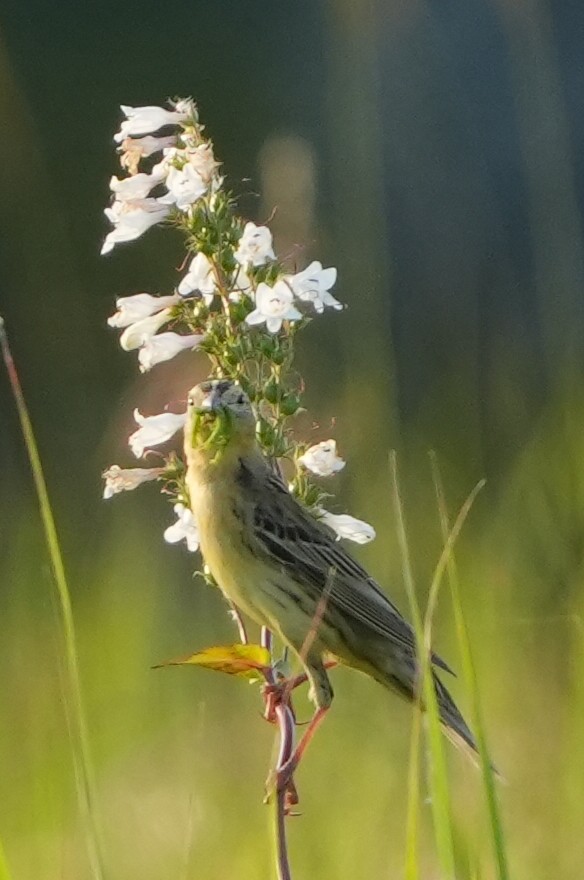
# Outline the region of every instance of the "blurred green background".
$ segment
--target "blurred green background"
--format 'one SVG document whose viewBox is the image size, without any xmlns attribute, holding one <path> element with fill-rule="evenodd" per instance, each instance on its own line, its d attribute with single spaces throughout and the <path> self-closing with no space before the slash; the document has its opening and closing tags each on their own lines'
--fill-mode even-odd
<svg viewBox="0 0 584 880">
<path fill-rule="evenodd" d="M 442 545 L 427 451 L 436 450 L 453 514 L 481 476 L 488 479 L 457 547 L 464 605 L 473 641 L 491 750 L 509 784 L 499 787 L 513 878 L 580 880 L 584 870 L 584 634 L 582 599 L 584 564 L 584 273 L 582 224 L 584 135 L 584 8 L 580 3 L 501 0 L 262 2 L 247 0 L 99 3 L 4 0 L 0 12 L 0 302 L 38 437 L 71 583 L 107 878 L 271 878 L 270 812 L 260 803 L 273 741 L 256 693 L 239 682 L 188 669 L 150 670 L 157 662 L 234 638 L 220 597 L 192 577 L 193 557 L 161 540 L 172 511 L 150 488 L 102 503 L 100 471 L 112 462 L 132 465 L 126 446 L 134 405 L 151 414 L 182 398 L 205 366 L 187 355 L 142 377 L 105 323 L 117 295 L 170 290 L 182 257 L 178 241 L 160 229 L 100 260 L 109 175 L 118 172 L 110 138 L 119 125 L 118 104 L 161 104 L 169 96 L 193 95 L 246 215 L 263 221 L 272 213 L 277 250 L 301 266 L 313 257 L 340 269 L 336 294 L 350 309 L 317 319 L 302 336 L 298 361 L 308 384 L 307 400 L 323 440 L 333 431 L 349 466 L 337 479 L 339 507 L 376 524 L 378 539 L 358 553 L 405 611 L 387 454 L 398 449 L 415 579 L 423 602 Z M 90 877 L 78 812 L 61 685 L 63 651 L 54 592 L 29 470 L 6 377 L 0 372 L 0 835 L 12 877 L 22 880 Z M 335 706 L 298 775 L 304 816 L 289 823 L 295 878 L 402 877 L 410 709 L 355 673 L 335 672 Z M 456 754 L 449 753 L 460 878 L 494 877 L 479 776 Z M 437 619 L 435 644 L 455 667 L 460 667 L 446 590 Z M 427 803 L 420 854 L 423 880 L 438 877 Z M 460 681 L 452 688 L 466 712 L 470 702 Z"/>
</svg>

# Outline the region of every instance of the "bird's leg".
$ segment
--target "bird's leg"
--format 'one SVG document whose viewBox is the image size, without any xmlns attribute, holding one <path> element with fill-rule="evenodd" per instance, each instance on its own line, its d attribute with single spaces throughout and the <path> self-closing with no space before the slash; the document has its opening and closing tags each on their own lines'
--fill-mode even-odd
<svg viewBox="0 0 584 880">
<path fill-rule="evenodd" d="M 304 661 L 308 678 L 311 683 L 311 697 L 316 705 L 316 710 L 302 738 L 289 758 L 282 764 L 276 768 L 276 786 L 279 791 L 287 789 L 293 798 L 295 791 L 290 789 L 293 784 L 292 777 L 305 751 L 325 717 L 330 707 L 333 697 L 333 691 L 325 667 L 320 656 L 312 656 Z"/>
<path fill-rule="evenodd" d="M 295 793 L 293 779 L 293 775 L 298 766 L 305 751 L 328 712 L 330 707 L 321 707 L 317 708 L 303 736 L 290 758 L 280 767 L 276 770 L 276 785 L 278 790 L 286 789 L 290 792 L 291 786 Z"/>
</svg>

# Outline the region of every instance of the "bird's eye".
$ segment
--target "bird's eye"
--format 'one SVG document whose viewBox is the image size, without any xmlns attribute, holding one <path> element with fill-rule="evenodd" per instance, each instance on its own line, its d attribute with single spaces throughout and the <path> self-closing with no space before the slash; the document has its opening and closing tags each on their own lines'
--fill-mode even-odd
<svg viewBox="0 0 584 880">
<path fill-rule="evenodd" d="M 243 405 L 244 403 L 244 395 L 242 394 L 240 394 L 236 402 L 239 405 Z"/>
</svg>

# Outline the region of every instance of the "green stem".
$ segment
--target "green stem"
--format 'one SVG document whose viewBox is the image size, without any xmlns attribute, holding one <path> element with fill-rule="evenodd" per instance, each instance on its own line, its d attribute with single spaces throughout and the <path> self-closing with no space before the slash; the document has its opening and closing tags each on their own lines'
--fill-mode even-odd
<svg viewBox="0 0 584 880">
<path fill-rule="evenodd" d="M 3 320 L 0 316 L 0 346 L 17 408 L 37 495 L 39 508 L 55 582 L 62 618 L 67 690 L 64 694 L 64 703 L 72 750 L 78 802 L 84 826 L 87 850 L 92 873 L 95 880 L 103 880 L 102 861 L 94 809 L 94 798 L 88 735 L 82 700 L 75 632 L 71 600 L 56 528 L 37 445 L 18 375 L 9 346 Z"/>
</svg>

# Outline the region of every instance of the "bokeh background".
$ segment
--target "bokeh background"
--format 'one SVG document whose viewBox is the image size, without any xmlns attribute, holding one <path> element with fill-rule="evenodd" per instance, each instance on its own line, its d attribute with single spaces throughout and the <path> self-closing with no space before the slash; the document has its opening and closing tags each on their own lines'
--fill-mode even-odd
<svg viewBox="0 0 584 880">
<path fill-rule="evenodd" d="M 315 321 L 302 336 L 298 354 L 317 440 L 334 433 L 349 466 L 336 480 L 339 507 L 376 524 L 378 539 L 357 552 L 405 610 L 388 465 L 389 449 L 398 449 L 410 545 L 420 599 L 424 600 L 442 544 L 427 451 L 436 450 L 453 514 L 480 477 L 488 479 L 457 546 L 464 607 L 472 637 L 491 750 L 508 783 L 499 789 L 513 878 L 580 880 L 584 867 L 584 628 L 582 614 L 584 546 L 584 271 L 582 217 L 584 190 L 584 6 L 540 0 L 298 0 L 291 4 L 239 0 L 97 3 L 4 0 L 0 12 L 0 302 L 40 445 L 71 585 L 107 878 L 144 880 L 273 876 L 269 810 L 260 803 L 273 740 L 255 691 L 237 681 L 190 669 L 151 670 L 155 663 L 234 637 L 219 595 L 192 578 L 193 557 L 161 540 L 173 514 L 152 488 L 102 503 L 100 471 L 111 463 L 132 464 L 126 446 L 134 405 L 149 413 L 183 397 L 205 366 L 187 355 L 142 377 L 105 323 L 117 295 L 168 291 L 179 277 L 180 243 L 159 229 L 101 259 L 109 176 L 117 170 L 110 137 L 119 125 L 118 104 L 161 104 L 168 96 L 193 95 L 246 215 L 271 222 L 278 251 L 300 267 L 313 257 L 340 269 L 336 294 L 350 308 Z M 58 611 L 26 457 L 6 379 L 0 376 L 0 833 L 11 875 L 19 880 L 80 880 L 89 877 L 61 688 L 63 650 Z M 304 813 L 289 828 L 295 876 L 338 880 L 403 876 L 410 709 L 355 673 L 335 672 L 335 707 L 298 775 Z M 459 877 L 494 877 L 478 774 L 450 752 Z M 436 622 L 436 645 L 452 665 L 461 667 L 446 590 Z M 439 876 L 427 803 L 420 854 L 424 879 Z M 460 681 L 452 687 L 467 712 L 470 702 Z"/>
</svg>

